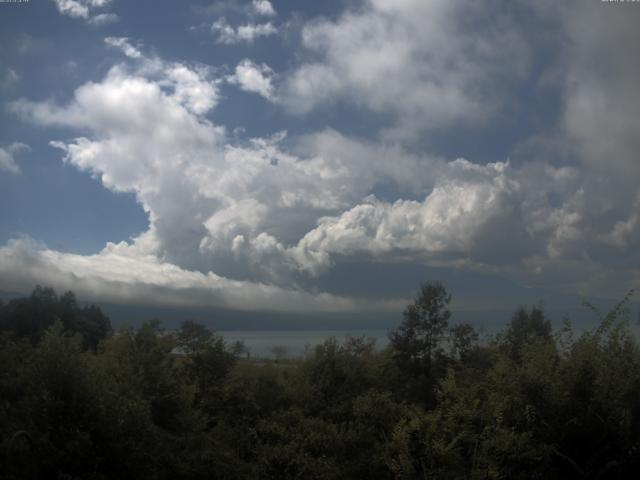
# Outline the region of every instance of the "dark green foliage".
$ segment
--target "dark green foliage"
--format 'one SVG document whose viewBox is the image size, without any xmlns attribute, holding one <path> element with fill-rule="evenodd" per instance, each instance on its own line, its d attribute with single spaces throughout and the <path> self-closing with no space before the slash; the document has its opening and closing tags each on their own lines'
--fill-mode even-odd
<svg viewBox="0 0 640 480">
<path fill-rule="evenodd" d="M 415 300 L 404 310 L 404 320 L 397 330 L 390 335 L 391 342 L 396 352 L 396 356 L 402 364 L 415 370 L 429 370 L 436 354 L 440 353 L 440 344 L 446 332 L 451 314 L 448 308 L 451 297 L 440 283 L 425 283 L 421 287 Z"/>
<path fill-rule="evenodd" d="M 463 323 L 451 327 L 450 332 L 451 355 L 463 362 L 467 360 L 473 351 L 477 346 L 479 336 L 471 324 Z"/>
<path fill-rule="evenodd" d="M 335 420 L 344 420 L 349 416 L 351 409 L 351 401 L 358 396 L 374 386 L 376 381 L 375 365 L 371 360 L 374 345 L 362 338 L 350 338 L 342 345 L 335 339 L 331 339 L 317 346 L 312 354 L 301 368 L 306 385 L 303 392 L 307 397 L 305 404 L 311 413 L 321 413 Z"/>
<path fill-rule="evenodd" d="M 548 319 L 545 318 L 544 313 L 540 307 L 533 307 L 530 312 L 523 308 L 518 309 L 513 316 L 509 325 L 506 331 L 502 336 L 501 341 L 503 348 L 513 360 L 519 360 L 522 348 L 526 345 L 533 342 L 547 342 L 551 341 L 552 334 L 551 325 Z"/>
<path fill-rule="evenodd" d="M 410 398 L 426 405 L 432 405 L 435 400 L 435 386 L 438 379 L 443 374 L 443 347 L 442 343 L 448 328 L 448 323 L 451 313 L 448 307 L 451 297 L 441 283 L 423 283 L 413 303 L 407 306 L 403 314 L 404 318 L 400 326 L 389 337 L 393 350 L 395 362 L 399 368 L 398 378 L 405 385 L 406 395 Z M 408 374 L 408 378 L 402 378 L 402 373 Z"/>
<path fill-rule="evenodd" d="M 240 358 L 243 352 L 196 322 L 185 322 L 177 332 L 165 332 L 156 320 L 109 335 L 101 312 L 80 308 L 70 292 L 59 298 L 51 290 L 38 288 L 29 299 L 15 300 L 1 307 L 0 358 L 0 478 L 11 480 L 34 478 L 71 479 L 420 479 L 636 478 L 640 465 L 640 351 L 624 320 L 627 298 L 601 319 L 598 328 L 574 337 L 570 323 L 554 335 L 542 309 L 517 310 L 504 332 L 485 345 L 470 324 L 449 325 L 449 296 L 440 284 L 426 284 L 406 311 L 403 323 L 392 335 L 392 345 L 381 351 L 365 338 L 331 339 L 313 349 L 302 359 L 281 358 L 273 362 Z"/>
<path fill-rule="evenodd" d="M 187 355 L 199 352 L 207 348 L 211 341 L 213 336 L 212 332 L 202 325 L 188 319 L 187 321 L 183 322 L 180 328 L 176 333 L 176 345 Z"/>
<path fill-rule="evenodd" d="M 108 317 L 95 305 L 79 307 L 72 292 L 67 292 L 60 297 L 56 295 L 53 289 L 36 286 L 30 297 L 12 300 L 6 305 L 0 305 L 0 331 L 9 333 L 16 338 L 29 340 L 33 343 L 39 342 L 47 328 L 51 327 L 58 320 L 62 323 L 64 330 L 68 332 L 79 333 L 82 337 L 84 347 L 95 349 L 100 341 L 108 337 L 112 331 L 111 325 Z"/>
<path fill-rule="evenodd" d="M 184 355 L 182 365 L 182 370 L 195 388 L 195 400 L 197 405 L 204 412 L 211 415 L 220 407 L 224 382 L 231 369 L 237 360 L 234 353 L 230 352 L 221 336 L 215 335 L 204 326 L 191 321 L 185 321 L 177 332 L 176 336 L 179 353 Z"/>
</svg>

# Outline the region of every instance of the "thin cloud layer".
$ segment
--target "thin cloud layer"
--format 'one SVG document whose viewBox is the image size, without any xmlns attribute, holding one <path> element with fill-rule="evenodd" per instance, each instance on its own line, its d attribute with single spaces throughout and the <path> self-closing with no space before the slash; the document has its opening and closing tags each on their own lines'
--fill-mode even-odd
<svg viewBox="0 0 640 480">
<path fill-rule="evenodd" d="M 17 73 L 15 69 L 11 68 L 7 68 L 6 71 L 2 71 L 0 74 L 0 90 L 9 90 L 17 85 L 21 78 L 19 74 Z"/>
<path fill-rule="evenodd" d="M 11 174 L 17 174 L 21 173 L 21 169 L 16 161 L 15 156 L 21 152 L 29 151 L 30 149 L 28 145 L 19 142 L 15 142 L 4 148 L 0 148 L 0 172 L 7 172 Z"/>
<path fill-rule="evenodd" d="M 103 14 L 98 14 L 90 18 L 87 22 L 91 25 L 98 26 L 103 26 L 118 22 L 120 18 L 116 14 L 110 13 L 101 13 Z"/>
</svg>

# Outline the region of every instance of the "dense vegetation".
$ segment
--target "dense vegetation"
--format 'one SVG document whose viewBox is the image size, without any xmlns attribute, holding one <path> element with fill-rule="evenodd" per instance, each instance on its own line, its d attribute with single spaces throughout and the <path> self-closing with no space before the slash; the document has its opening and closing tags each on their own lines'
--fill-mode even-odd
<svg viewBox="0 0 640 480">
<path fill-rule="evenodd" d="M 368 339 L 328 340 L 298 360 L 259 361 L 246 358 L 239 346 L 230 346 L 202 325 L 187 321 L 174 335 L 163 331 L 157 321 L 112 333 L 109 321 L 97 307 L 79 307 L 71 292 L 59 297 L 50 289 L 37 288 L 30 297 L 0 305 L 0 450 L 4 478 L 104 479 L 109 478 L 262 479 L 633 478 L 640 469 L 640 353 L 625 324 L 624 301 L 601 319 L 597 329 L 576 336 L 569 324 L 555 333 L 541 308 L 519 309 L 501 334 L 480 343 L 472 325 L 454 325 L 448 308 L 450 298 L 441 284 L 425 284 L 405 311 L 402 323 L 390 336 L 390 346 L 379 352 Z"/>
</svg>

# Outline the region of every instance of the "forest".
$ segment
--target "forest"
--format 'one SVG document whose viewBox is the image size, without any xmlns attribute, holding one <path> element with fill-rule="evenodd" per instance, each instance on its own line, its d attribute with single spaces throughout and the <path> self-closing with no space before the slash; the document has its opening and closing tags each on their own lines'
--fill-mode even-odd
<svg viewBox="0 0 640 480">
<path fill-rule="evenodd" d="M 197 322 L 185 321 L 177 331 L 164 331 L 159 321 L 149 321 L 136 328 L 113 329 L 108 317 L 97 306 L 82 306 L 70 291 L 59 296 L 50 288 L 37 287 L 30 296 L 0 303 L 0 476 L 6 479 L 420 479 L 634 478 L 640 468 L 640 352 L 630 329 L 627 307 L 632 291 L 606 314 L 586 303 L 585 315 L 597 315 L 598 326 L 580 332 L 567 320 L 555 330 L 541 307 L 518 308 L 499 334 L 482 339 L 472 325 L 456 323 L 450 312 L 451 296 L 439 282 L 421 284 L 414 301 L 398 314 L 398 327 L 389 333 L 389 345 L 380 349 L 368 338 L 331 339 L 309 350 L 303 358 L 257 359 Z"/>
</svg>

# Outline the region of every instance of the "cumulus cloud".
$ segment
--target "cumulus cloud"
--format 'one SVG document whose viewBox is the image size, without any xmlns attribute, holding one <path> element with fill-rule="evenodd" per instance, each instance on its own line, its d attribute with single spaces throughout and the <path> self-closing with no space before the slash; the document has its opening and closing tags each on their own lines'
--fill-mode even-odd
<svg viewBox="0 0 640 480">
<path fill-rule="evenodd" d="M 520 208 L 525 200 L 517 174 L 506 164 L 475 165 L 465 160 L 452 161 L 410 154 L 399 147 L 351 140 L 332 130 L 298 138 L 292 151 L 283 151 L 280 145 L 285 135 L 255 139 L 247 145 L 228 145 L 220 128 L 210 123 L 179 88 L 165 88 L 177 69 L 197 78 L 197 74 L 183 65 L 164 68 L 164 78 L 153 81 L 116 66 L 101 83 L 84 85 L 77 90 L 72 104 L 64 106 L 18 102 L 13 109 L 36 122 L 82 127 L 93 130 L 95 137 L 52 143 L 65 152 L 65 161 L 99 176 L 104 185 L 113 190 L 134 192 L 149 214 L 154 247 L 147 252 L 183 267 L 210 270 L 241 278 L 280 283 L 291 282 L 298 273 L 319 273 L 329 268 L 336 256 L 366 254 L 388 261 L 396 258 L 445 261 L 486 261 L 487 252 L 501 244 L 491 233 L 509 229 L 512 239 L 529 237 Z M 422 200 L 380 201 L 369 196 L 378 184 Z"/>
<path fill-rule="evenodd" d="M 260 65 L 256 64 L 249 59 L 245 59 L 236 65 L 234 74 L 228 77 L 229 82 L 237 85 L 244 91 L 256 93 L 269 100 L 273 99 L 274 91 L 274 87 L 272 83 L 272 79 L 274 74 L 273 70 L 265 64 Z"/>
<path fill-rule="evenodd" d="M 262 23 L 248 23 L 234 27 L 227 23 L 226 19 L 222 18 L 213 23 L 210 28 L 212 33 L 217 37 L 216 41 L 223 44 L 252 43 L 258 38 L 274 35 L 278 32 L 277 28 L 270 22 Z"/>
<path fill-rule="evenodd" d="M 486 251 L 501 247 L 501 239 L 494 236 L 492 230 L 499 229 L 510 232 L 509 242 L 513 242 L 516 238 L 525 236 L 518 182 L 507 175 L 508 165 L 501 162 L 481 167 L 461 159 L 447 164 L 447 172 L 423 201 L 398 200 L 392 203 L 381 201 L 373 197 L 336 217 L 322 218 L 317 228 L 309 232 L 291 252 L 303 267 L 312 271 L 328 266 L 331 254 L 347 256 L 365 253 L 375 257 L 385 257 L 388 261 L 395 255 L 417 259 L 442 261 L 479 260 Z"/>
<path fill-rule="evenodd" d="M 355 140 L 330 129 L 291 139 L 284 149 L 285 132 L 239 144 L 230 144 L 223 129 L 205 117 L 217 102 L 216 81 L 208 78 L 206 69 L 142 57 L 132 65 L 115 65 L 101 81 L 80 85 L 68 105 L 15 101 L 10 108 L 27 120 L 45 125 L 59 125 L 81 129 L 87 136 L 51 144 L 64 152 L 64 161 L 96 176 L 110 190 L 134 193 L 149 216 L 150 229 L 130 245 L 137 255 L 161 260 L 183 270 L 215 275 L 237 281 L 277 285 L 285 290 L 311 276 L 320 275 L 341 259 L 363 257 L 385 262 L 409 262 L 501 270 L 507 264 L 529 266 L 535 257 L 539 266 L 547 259 L 572 259 L 576 252 L 592 248 L 581 236 L 581 217 L 574 212 L 582 197 L 583 176 L 576 169 L 539 164 L 514 168 L 504 161 L 485 165 L 408 152 L 396 143 Z M 568 200 L 558 205 L 549 204 L 551 194 Z M 379 198 L 375 192 L 387 192 L 393 199 Z"/>
<path fill-rule="evenodd" d="M 302 32 L 302 44 L 319 60 L 303 63 L 291 73 L 283 88 L 282 96 L 290 111 L 301 113 L 338 101 L 346 101 L 382 114 L 393 114 L 395 121 L 388 133 L 395 138 L 407 138 L 429 129 L 457 124 L 477 124 L 490 118 L 501 106 L 501 99 L 512 78 L 520 78 L 527 68 L 527 48 L 518 31 L 498 13 L 482 15 L 483 21 L 474 23 L 467 20 L 484 9 L 493 11 L 495 3 L 466 1 L 458 2 L 413 0 L 400 2 L 388 2 L 380 0 L 367 0 L 360 6 L 347 11 L 335 21 L 326 19 L 307 23 Z"/>
<path fill-rule="evenodd" d="M 297 273 L 310 270 L 299 252 L 303 250 L 305 259 L 321 248 L 326 256 L 336 249 L 328 244 L 319 247 L 308 238 L 298 247 L 303 238 L 317 227 L 318 220 L 328 215 L 338 216 L 358 205 L 379 183 L 419 197 L 429 193 L 437 180 L 439 169 L 448 169 L 444 160 L 410 154 L 397 147 L 351 140 L 331 130 L 297 139 L 294 151 L 287 152 L 279 146 L 286 134 L 256 139 L 244 145 L 229 145 L 222 130 L 204 117 L 213 104 L 207 81 L 195 70 L 185 65 L 161 63 L 154 71 L 143 61 L 141 67 L 130 69 L 123 65 L 115 66 L 101 82 L 84 84 L 77 89 L 71 103 L 61 106 L 50 103 L 15 102 L 11 108 L 24 118 L 37 123 L 81 128 L 92 134 L 66 142 L 56 141 L 51 144 L 65 152 L 65 161 L 93 174 L 112 190 L 133 192 L 149 214 L 151 227 L 149 233 L 155 240 L 145 254 L 154 255 L 186 269 L 210 270 L 226 276 L 280 283 L 295 281 Z M 360 251 L 368 251 L 364 243 Z"/>
<path fill-rule="evenodd" d="M 28 145 L 19 142 L 15 142 L 4 148 L 0 148 L 0 172 L 4 171 L 13 174 L 19 174 L 21 170 L 15 159 L 15 155 L 25 151 L 29 151 L 30 149 Z"/>
<path fill-rule="evenodd" d="M 334 20 L 315 20 L 303 29 L 305 48 L 314 52 L 319 61 L 304 63 L 286 78 L 280 91 L 274 85 L 275 74 L 266 66 L 242 60 L 228 77 L 215 79 L 208 67 L 148 57 L 125 38 L 107 38 L 106 43 L 123 51 L 125 61 L 112 67 L 102 79 L 81 84 L 67 103 L 16 101 L 9 108 L 25 120 L 46 126 L 63 126 L 80 132 L 78 138 L 54 139 L 50 145 L 61 150 L 65 162 L 91 174 L 114 192 L 132 192 L 149 216 L 149 230 L 128 243 L 109 245 L 97 255 L 86 257 L 64 254 L 20 241 L 5 246 L 0 257 L 6 271 L 25 271 L 25 282 L 33 282 L 37 272 L 52 272 L 72 285 L 92 285 L 126 298 L 125 286 L 143 298 L 165 293 L 168 299 L 182 295 L 194 302 L 241 306 L 245 300 L 243 290 L 264 299 L 249 305 L 267 309 L 266 295 L 276 299 L 269 305 L 308 304 L 322 310 L 301 288 L 339 262 L 356 259 L 483 269 L 510 276 L 528 284 L 555 282 L 566 287 L 598 289 L 612 284 L 613 264 L 624 281 L 638 279 L 638 228 L 636 184 L 611 195 L 611 177 L 593 174 L 596 157 L 567 165 L 549 161 L 474 163 L 472 159 L 447 158 L 406 148 L 415 132 L 468 124 L 489 117 L 500 105 L 497 92 L 528 66 L 518 32 L 490 18 L 471 29 L 464 18 L 477 12 L 474 2 L 385 2 L 372 0 Z M 291 138 L 284 132 L 234 143 L 210 115 L 220 100 L 218 88 L 225 81 L 301 112 L 341 98 L 393 117 L 396 134 L 367 140 L 350 137 L 330 128 Z M 565 91 L 562 131 L 577 140 L 580 156 L 595 128 L 583 126 L 572 112 L 581 97 L 580 88 Z M 624 139 L 626 156 L 635 138 L 617 125 L 609 137 Z M 596 88 L 608 109 L 629 113 Z M 340 298 L 317 296 L 331 304 L 354 305 Z M 625 124 L 635 133 L 633 120 Z M 239 31 L 227 25 L 233 37 Z"/>
<path fill-rule="evenodd" d="M 268 16 L 275 16 L 276 12 L 272 4 L 269 0 L 252 0 L 252 7 L 253 11 L 259 15 Z"/>
<path fill-rule="evenodd" d="M 60 13 L 75 18 L 87 18 L 89 13 L 89 8 L 87 2 L 82 2 L 82 0 L 54 0 L 57 8 Z"/>
<path fill-rule="evenodd" d="M 93 15 L 94 10 L 103 8 L 109 5 L 112 0 L 54 0 L 56 6 L 60 14 L 74 18 L 83 19 L 95 25 L 103 25 L 117 21 L 117 16 L 114 14 L 99 14 Z"/>
<path fill-rule="evenodd" d="M 104 81 L 100 83 L 89 82 L 76 90 L 75 102 L 62 109 L 48 102 L 37 103 L 21 100 L 11 103 L 9 109 L 20 115 L 43 125 L 56 125 L 79 126 L 87 120 L 96 131 L 108 125 L 110 129 L 120 131 L 130 128 L 134 131 L 147 124 L 147 130 L 152 130 L 154 115 L 163 111 L 174 115 L 175 126 L 180 127 L 180 121 L 196 121 L 191 112 L 200 115 L 208 112 L 216 106 L 219 96 L 217 81 L 211 78 L 211 71 L 204 66 L 183 64 L 178 62 L 165 62 L 160 59 L 144 57 L 140 49 L 132 46 L 127 38 L 107 37 L 104 42 L 108 45 L 121 49 L 125 56 L 138 61 L 136 68 L 132 70 L 124 64 L 116 64 L 108 73 Z M 177 134 L 167 136 L 169 140 L 176 138 Z M 135 118 L 130 116 L 131 111 L 138 114 Z M 123 109 L 121 105 L 126 105 L 132 110 Z M 128 117 L 129 122 L 119 123 Z M 159 104 L 153 105 L 156 100 Z"/>
<path fill-rule="evenodd" d="M 106 44 L 112 47 L 120 49 L 127 57 L 132 58 L 141 58 L 142 54 L 140 50 L 132 45 L 127 37 L 108 37 L 104 39 Z"/>
<path fill-rule="evenodd" d="M 215 107 L 219 100 L 219 95 L 217 86 L 217 82 L 208 80 L 208 70 L 205 68 L 190 68 L 181 64 L 178 63 L 168 66 L 165 71 L 166 79 L 163 83 L 172 86 L 175 98 L 189 110 L 194 113 L 199 115 L 207 113 Z"/>
</svg>

